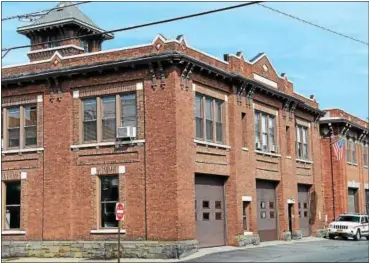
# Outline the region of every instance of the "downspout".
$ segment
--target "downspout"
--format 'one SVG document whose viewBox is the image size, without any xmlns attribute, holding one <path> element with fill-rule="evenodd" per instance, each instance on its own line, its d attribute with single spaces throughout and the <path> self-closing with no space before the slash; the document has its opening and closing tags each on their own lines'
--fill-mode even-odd
<svg viewBox="0 0 369 263">
<path fill-rule="evenodd" d="M 330 134 L 329 139 L 330 156 L 331 172 L 331 176 L 332 190 L 332 194 L 333 210 L 333 219 L 334 221 L 336 217 L 335 210 L 335 201 L 334 188 L 334 184 L 333 167 L 333 162 L 332 149 L 332 145 L 331 141 L 332 141 L 331 137 L 333 134 L 334 133 Z"/>
<path fill-rule="evenodd" d="M 145 240 L 149 239 L 148 238 L 147 221 L 147 173 L 146 160 L 147 156 L 146 141 L 147 137 L 146 136 L 146 108 L 145 89 L 145 80 L 143 80 L 143 104 L 144 126 L 144 137 L 145 141 L 144 146 L 144 188 L 144 199 L 145 199 L 144 203 L 144 207 L 145 227 Z"/>
<path fill-rule="evenodd" d="M 45 120 L 44 122 L 45 116 L 45 91 L 43 95 L 42 106 L 43 104 L 42 113 L 42 129 L 43 127 L 42 136 L 42 140 L 43 144 L 42 146 L 44 150 L 43 151 L 43 155 L 42 168 L 43 172 L 42 177 L 42 234 L 41 239 L 43 242 L 44 238 L 44 231 L 45 223 L 44 225 L 45 217 L 44 211 L 45 197 L 45 189 L 44 185 L 45 177 L 45 144 L 44 140 L 45 136 Z"/>
</svg>

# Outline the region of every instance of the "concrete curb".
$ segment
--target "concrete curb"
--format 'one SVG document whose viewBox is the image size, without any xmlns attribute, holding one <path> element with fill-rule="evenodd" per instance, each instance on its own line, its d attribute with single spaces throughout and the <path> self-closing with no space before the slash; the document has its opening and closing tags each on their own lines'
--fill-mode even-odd
<svg viewBox="0 0 369 263">
<path fill-rule="evenodd" d="M 254 245 L 243 247 L 237 247 L 227 246 L 221 247 L 207 248 L 201 249 L 197 252 L 184 258 L 178 259 L 159 259 L 155 260 L 151 259 L 139 259 L 121 258 L 120 262 L 181 262 L 194 259 L 205 256 L 228 252 L 260 248 L 271 246 L 286 245 L 290 244 L 320 241 L 326 240 L 325 238 L 308 237 L 298 240 L 285 241 L 281 240 L 262 242 L 258 245 Z M 116 262 L 118 259 L 113 259 L 104 261 L 100 260 L 95 260 L 80 258 L 31 258 L 20 258 L 2 259 L 2 262 Z"/>
</svg>

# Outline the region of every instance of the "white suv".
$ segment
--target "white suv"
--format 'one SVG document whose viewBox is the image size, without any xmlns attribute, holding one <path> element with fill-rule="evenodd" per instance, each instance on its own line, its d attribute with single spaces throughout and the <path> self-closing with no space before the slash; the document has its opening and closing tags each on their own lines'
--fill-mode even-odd
<svg viewBox="0 0 369 263">
<path fill-rule="evenodd" d="M 369 216 L 360 214 L 348 213 L 350 214 L 341 214 L 336 220 L 329 224 L 327 235 L 328 235 L 329 239 L 333 239 L 338 236 L 341 236 L 343 239 L 347 239 L 348 237 L 352 237 L 356 240 L 360 240 L 362 237 L 366 237 L 367 240 L 369 240 Z"/>
</svg>

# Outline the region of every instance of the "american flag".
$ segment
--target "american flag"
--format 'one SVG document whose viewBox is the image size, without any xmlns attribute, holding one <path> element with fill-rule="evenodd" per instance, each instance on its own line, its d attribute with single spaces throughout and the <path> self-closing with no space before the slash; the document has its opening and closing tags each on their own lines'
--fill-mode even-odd
<svg viewBox="0 0 369 263">
<path fill-rule="evenodd" d="M 345 139 L 344 138 L 340 138 L 340 139 L 336 141 L 333 145 L 333 147 L 335 154 L 337 158 L 337 160 L 341 160 L 343 155 L 343 151 L 344 143 Z"/>
</svg>

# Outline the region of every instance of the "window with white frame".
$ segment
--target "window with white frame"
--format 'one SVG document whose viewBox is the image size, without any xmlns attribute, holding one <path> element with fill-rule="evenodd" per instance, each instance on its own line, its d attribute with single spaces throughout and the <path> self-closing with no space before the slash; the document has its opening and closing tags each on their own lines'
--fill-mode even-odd
<svg viewBox="0 0 369 263">
<path fill-rule="evenodd" d="M 195 99 L 195 134 L 197 139 L 220 143 L 224 143 L 223 126 L 223 101 L 207 96 L 197 93 Z"/>
<path fill-rule="evenodd" d="M 107 176 L 100 176 L 100 202 L 101 216 L 100 220 L 102 228 L 114 228 L 119 226 L 116 219 L 115 210 L 116 203 L 119 202 L 119 181 L 118 176 L 111 175 Z"/>
<path fill-rule="evenodd" d="M 117 96 L 118 95 L 113 95 L 101 97 L 87 98 L 82 100 L 83 108 L 82 121 L 83 137 L 82 141 L 85 143 L 107 141 L 112 141 L 116 139 L 117 119 L 119 115 L 121 128 L 129 126 L 136 127 L 137 125 L 137 110 L 136 93 L 128 93 Z M 101 133 L 100 137 L 97 133 Z M 116 107 L 118 103 L 119 107 Z"/>
<path fill-rule="evenodd" d="M 26 105 L 10 107 L 3 111 L 3 121 L 6 120 L 6 127 L 1 131 L 4 132 L 3 137 L 7 138 L 6 144 L 8 149 L 18 149 L 29 148 L 37 146 L 37 106 L 32 104 Z"/>
<path fill-rule="evenodd" d="M 260 111 L 255 111 L 255 118 L 254 116 L 255 122 L 255 146 L 256 150 L 259 150 L 265 152 L 277 152 L 276 138 L 276 123 L 275 116 L 270 114 L 265 113 Z"/>
<path fill-rule="evenodd" d="M 308 146 L 308 127 L 303 126 L 299 125 L 296 125 L 296 158 L 308 160 L 309 159 Z"/>
<path fill-rule="evenodd" d="M 9 181 L 4 184 L 5 186 L 6 197 L 5 200 L 5 229 L 7 230 L 16 229 L 20 229 L 21 213 L 21 182 L 19 181 Z"/>
</svg>

